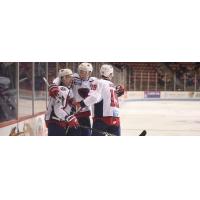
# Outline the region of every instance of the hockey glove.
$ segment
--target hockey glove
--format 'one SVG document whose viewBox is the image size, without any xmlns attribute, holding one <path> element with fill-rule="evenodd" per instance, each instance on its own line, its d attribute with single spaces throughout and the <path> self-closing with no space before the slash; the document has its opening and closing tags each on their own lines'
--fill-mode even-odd
<svg viewBox="0 0 200 200">
<path fill-rule="evenodd" d="M 49 92 L 49 96 L 55 98 L 56 98 L 57 94 L 58 96 L 59 91 L 59 87 L 55 84 L 51 84 L 48 89 Z"/>
<path fill-rule="evenodd" d="M 71 115 L 66 118 L 67 124 L 67 126 L 74 128 L 77 128 L 79 125 L 77 118 L 73 115 Z"/>
<path fill-rule="evenodd" d="M 117 86 L 116 87 L 116 93 L 118 97 L 119 97 L 123 95 L 124 95 L 125 90 L 124 87 L 125 86 L 119 85 Z"/>
</svg>

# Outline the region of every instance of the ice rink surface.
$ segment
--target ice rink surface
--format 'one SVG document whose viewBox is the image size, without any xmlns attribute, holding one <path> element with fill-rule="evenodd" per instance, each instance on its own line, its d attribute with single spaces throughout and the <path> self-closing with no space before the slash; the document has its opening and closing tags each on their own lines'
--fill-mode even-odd
<svg viewBox="0 0 200 200">
<path fill-rule="evenodd" d="M 200 101 L 126 101 L 121 104 L 120 111 L 121 116 L 122 136 L 135 136 L 139 134 L 142 130 L 146 130 L 148 136 L 196 136 L 200 135 Z"/>
</svg>

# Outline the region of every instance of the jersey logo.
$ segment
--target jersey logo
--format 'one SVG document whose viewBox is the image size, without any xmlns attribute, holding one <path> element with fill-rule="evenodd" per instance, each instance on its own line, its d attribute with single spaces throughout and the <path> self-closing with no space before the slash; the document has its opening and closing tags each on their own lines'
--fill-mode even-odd
<svg viewBox="0 0 200 200">
<path fill-rule="evenodd" d="M 84 98 L 88 97 L 89 89 L 87 88 L 80 88 L 78 89 L 78 93 L 82 98 L 86 99 Z"/>
</svg>

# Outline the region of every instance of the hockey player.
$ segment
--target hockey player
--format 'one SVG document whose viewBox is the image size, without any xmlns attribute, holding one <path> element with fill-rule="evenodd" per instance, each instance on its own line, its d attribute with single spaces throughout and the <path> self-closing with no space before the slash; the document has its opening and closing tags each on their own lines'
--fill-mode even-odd
<svg viewBox="0 0 200 200">
<path fill-rule="evenodd" d="M 76 102 L 79 102 L 83 100 L 87 97 L 90 90 L 90 87 L 93 82 L 96 78 L 92 77 L 91 76 L 93 69 L 92 65 L 89 63 L 81 63 L 78 67 L 78 75 L 76 72 L 73 76 L 73 80 L 72 89 L 74 94 L 74 98 Z M 86 128 L 78 128 L 77 131 L 81 131 L 81 135 L 84 136 L 90 136 L 91 134 L 91 129 L 90 131 L 91 125 L 90 119 L 91 113 L 90 108 L 86 106 L 77 113 L 76 116 L 78 120 L 79 124 L 85 127 L 88 127 L 88 129 Z M 55 98 L 58 92 L 58 88 L 54 87 L 49 90 L 49 95 Z M 58 76 L 53 82 L 54 84 L 59 85 L 60 83 L 60 79 Z"/>
<path fill-rule="evenodd" d="M 59 90 L 58 91 L 57 96 L 54 98 L 50 97 L 49 103 L 45 116 L 46 123 L 48 128 L 48 135 L 51 136 L 62 136 L 69 135 L 71 136 L 80 135 L 76 130 L 79 124 L 77 118 L 73 115 L 71 113 L 72 106 L 71 105 L 71 100 L 73 97 L 72 88 L 71 90 L 72 78 L 72 71 L 69 69 L 61 69 L 60 71 L 59 69 L 60 86 L 54 85 L 49 86 L 53 89 Z"/>
<path fill-rule="evenodd" d="M 102 78 L 94 80 L 91 86 L 91 89 L 87 98 L 78 103 L 77 104 L 78 108 L 79 106 L 83 108 L 93 105 L 93 128 L 92 135 L 102 135 L 98 132 L 93 130 L 99 130 L 113 134 L 117 136 L 121 136 L 120 123 L 119 109 L 118 96 L 119 96 L 123 95 L 124 91 L 123 87 L 119 86 L 115 87 L 113 83 L 111 81 L 113 77 L 113 69 L 112 65 L 103 64 L 100 70 L 100 73 Z"/>
<path fill-rule="evenodd" d="M 78 67 L 78 74 L 75 73 L 73 77 L 73 86 L 74 98 L 76 102 L 79 102 L 87 98 L 89 92 L 91 88 L 91 85 L 96 78 L 92 77 L 91 76 L 93 69 L 92 65 L 89 63 L 81 63 Z M 76 115 L 80 125 L 83 126 L 87 127 L 90 129 L 82 128 L 80 126 L 81 135 L 84 136 L 90 136 L 91 134 L 91 129 L 90 131 L 91 125 L 90 119 L 91 113 L 90 108 L 86 106 L 79 111 Z"/>
</svg>

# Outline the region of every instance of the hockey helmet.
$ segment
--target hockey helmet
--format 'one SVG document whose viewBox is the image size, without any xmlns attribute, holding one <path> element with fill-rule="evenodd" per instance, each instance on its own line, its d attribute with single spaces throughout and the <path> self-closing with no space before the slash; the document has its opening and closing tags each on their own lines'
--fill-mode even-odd
<svg viewBox="0 0 200 200">
<path fill-rule="evenodd" d="M 81 63 L 78 67 L 78 71 L 80 72 L 81 71 L 92 72 L 93 70 L 92 64 L 88 63 Z"/>
<path fill-rule="evenodd" d="M 58 75 L 59 77 L 68 76 L 72 76 L 73 75 L 72 70 L 67 68 L 68 69 L 60 69 Z"/>
<path fill-rule="evenodd" d="M 113 77 L 114 73 L 114 71 L 112 65 L 107 64 L 103 64 L 101 67 L 100 72 L 101 76 L 107 77 L 107 78 L 111 76 Z"/>
</svg>

